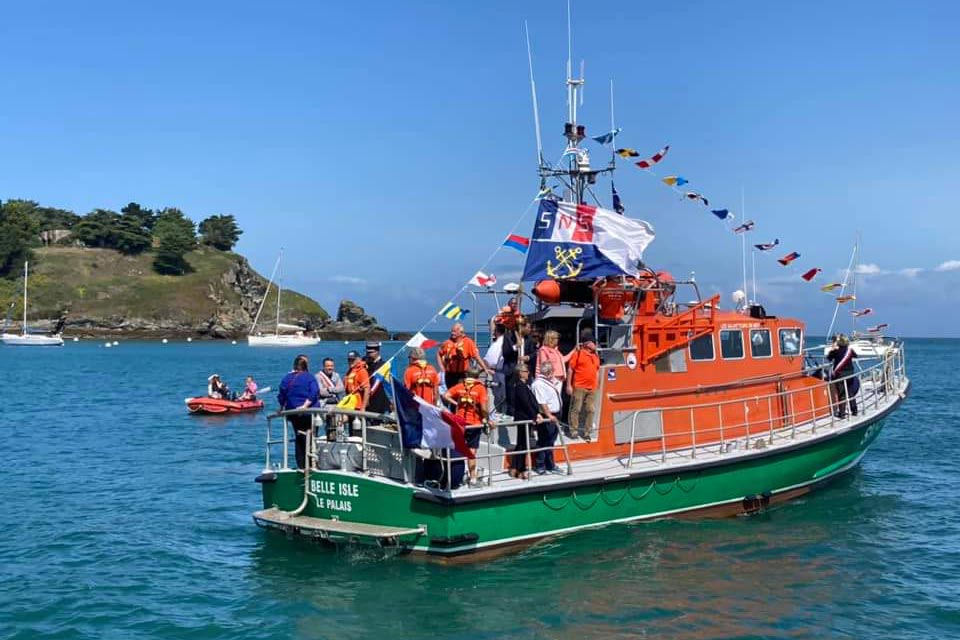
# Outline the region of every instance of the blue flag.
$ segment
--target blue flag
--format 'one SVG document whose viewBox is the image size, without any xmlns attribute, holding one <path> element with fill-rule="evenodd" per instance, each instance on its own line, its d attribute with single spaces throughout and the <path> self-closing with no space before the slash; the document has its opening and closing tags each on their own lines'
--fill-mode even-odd
<svg viewBox="0 0 960 640">
<path fill-rule="evenodd" d="M 612 196 L 612 202 L 614 211 L 619 214 L 624 215 L 625 210 L 620 197 L 617 191 L 613 182 L 611 180 Z"/>
<path fill-rule="evenodd" d="M 619 128 L 616 129 L 601 135 L 592 137 L 593 140 L 599 143 L 604 145 L 609 144 L 613 142 L 616 135 L 623 129 Z"/>
</svg>

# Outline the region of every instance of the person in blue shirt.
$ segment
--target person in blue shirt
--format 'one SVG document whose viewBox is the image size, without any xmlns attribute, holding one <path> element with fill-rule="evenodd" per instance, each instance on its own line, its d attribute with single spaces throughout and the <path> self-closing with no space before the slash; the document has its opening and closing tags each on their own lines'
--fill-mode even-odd
<svg viewBox="0 0 960 640">
<path fill-rule="evenodd" d="M 294 359 L 293 370 L 284 376 L 280 384 L 277 397 L 281 410 L 306 409 L 318 403 L 319 388 L 315 377 L 309 373 L 307 355 L 299 355 Z M 288 416 L 287 420 L 291 423 L 295 432 L 295 455 L 298 468 L 302 470 L 306 468 L 306 456 L 307 434 L 312 427 L 312 416 L 308 414 Z"/>
</svg>

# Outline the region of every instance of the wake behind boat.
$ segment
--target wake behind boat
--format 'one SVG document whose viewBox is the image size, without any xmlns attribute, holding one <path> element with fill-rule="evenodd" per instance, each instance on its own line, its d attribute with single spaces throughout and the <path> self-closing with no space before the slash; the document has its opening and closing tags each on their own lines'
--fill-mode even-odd
<svg viewBox="0 0 960 640">
<path fill-rule="evenodd" d="M 31 333 L 28 327 L 27 319 L 28 303 L 28 284 L 29 262 L 24 262 L 23 295 L 23 318 L 20 334 L 7 333 L 6 327 L 9 322 L 9 316 L 5 323 L 4 330 L 0 337 L 0 341 L 7 345 L 14 346 L 63 346 L 62 332 L 63 320 L 59 321 L 53 333 L 49 334 Z"/>
</svg>

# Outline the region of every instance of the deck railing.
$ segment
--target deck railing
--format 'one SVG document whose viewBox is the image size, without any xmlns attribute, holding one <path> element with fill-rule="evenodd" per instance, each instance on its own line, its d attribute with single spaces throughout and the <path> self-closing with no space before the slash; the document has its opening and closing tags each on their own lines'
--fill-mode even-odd
<svg viewBox="0 0 960 640">
<path fill-rule="evenodd" d="M 880 412 L 882 397 L 901 392 L 906 382 L 906 374 L 903 345 L 898 342 L 890 346 L 878 362 L 847 376 L 831 379 L 826 375 L 831 364 L 821 361 L 812 363 L 805 372 L 807 378 L 820 377 L 822 382 L 799 389 L 787 389 L 770 394 L 717 402 L 651 407 L 644 407 L 643 412 L 661 412 L 661 425 L 678 422 L 676 416 L 687 415 L 689 446 L 669 447 L 668 439 L 679 440 L 684 435 L 676 431 L 669 433 L 662 427 L 659 439 L 659 460 L 665 464 L 669 455 L 696 458 L 698 453 L 707 450 L 724 453 L 742 445 L 747 448 L 768 446 L 779 436 L 793 438 L 805 431 L 816 435 L 817 429 L 827 426 L 834 428 L 839 414 L 846 413 L 851 396 L 857 401 L 859 412 Z M 638 457 L 636 426 L 641 413 L 635 412 L 631 419 L 629 449 L 624 465 L 630 467 Z M 717 416 L 716 428 L 697 428 L 695 416 L 714 409 Z M 847 395 L 842 403 L 835 391 L 837 385 L 846 385 L 850 379 L 859 379 L 860 387 L 856 393 Z M 750 404 L 767 406 L 765 415 L 755 420 L 750 418 Z M 742 420 L 732 423 L 724 421 L 724 415 L 742 413 Z M 821 405 L 816 402 L 816 394 L 826 395 L 827 401 Z M 803 406 L 797 409 L 798 398 L 804 398 Z M 779 413 L 774 409 L 778 405 L 784 409 Z M 730 433 L 743 434 L 731 438 Z M 763 444 L 757 445 L 758 440 L 764 440 Z"/>
<path fill-rule="evenodd" d="M 845 412 L 849 397 L 841 404 L 834 387 L 854 378 L 860 379 L 860 389 L 854 395 L 863 414 L 878 413 L 889 405 L 883 399 L 903 392 L 907 381 L 903 345 L 898 342 L 892 344 L 879 361 L 854 374 L 837 379 L 825 379 L 829 363 L 812 361 L 805 371 L 806 379 L 821 377 L 817 384 L 747 398 L 677 406 L 643 407 L 642 412 L 662 412 L 660 437 L 637 440 L 638 411 L 632 415 L 628 451 L 619 460 L 628 469 L 640 460 L 665 464 L 669 461 L 695 460 L 699 454 L 723 455 L 735 450 L 767 448 L 777 440 L 794 439 L 803 434 L 816 435 L 819 429 L 836 429 L 839 413 Z M 398 428 L 392 415 L 349 410 L 326 405 L 314 408 L 281 412 L 268 416 L 265 459 L 267 471 L 290 468 L 290 444 L 294 437 L 288 418 L 293 415 L 310 415 L 314 418 L 306 455 L 313 470 L 319 469 L 318 444 L 327 441 L 315 435 L 321 426 L 333 425 L 338 443 L 359 446 L 361 457 L 359 472 L 371 475 L 386 475 L 382 470 L 368 466 L 368 454 L 379 449 L 388 457 L 400 451 L 402 474 L 389 477 L 411 484 L 407 461 L 416 454 L 409 449 L 370 440 L 371 427 L 395 433 Z M 509 478 L 507 469 L 494 467 L 506 456 L 533 456 L 542 451 L 562 452 L 567 475 L 574 473 L 562 424 L 556 443 L 549 447 L 537 447 L 530 433 L 527 448 L 507 450 L 497 445 L 493 437 L 501 427 L 515 435 L 518 429 L 532 429 L 533 421 L 517 421 L 482 425 L 468 425 L 467 430 L 483 429 L 485 446 L 477 450 L 477 465 L 485 470 L 479 482 L 488 486 Z M 466 459 L 448 450 L 433 450 L 431 456 L 448 466 Z M 715 427 L 705 428 L 697 423 L 698 416 L 704 416 L 706 411 L 716 415 Z M 674 426 L 680 418 L 687 424 L 683 433 L 665 428 L 668 419 Z M 637 444 L 659 440 L 655 450 L 637 451 Z M 751 417 L 751 406 L 765 408 L 756 419 Z M 279 446 L 282 460 L 275 462 L 271 451 Z M 447 472 L 444 489 L 452 489 L 451 473 Z M 274 423 L 280 420 L 283 434 L 275 434 Z M 671 442 L 685 438 L 690 442 L 671 447 Z M 817 403 L 817 395 L 826 396 L 825 402 Z"/>
</svg>

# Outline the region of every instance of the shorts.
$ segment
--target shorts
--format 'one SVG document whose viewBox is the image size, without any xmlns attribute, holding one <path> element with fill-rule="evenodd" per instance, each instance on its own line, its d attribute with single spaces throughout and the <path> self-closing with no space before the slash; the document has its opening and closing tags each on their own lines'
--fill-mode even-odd
<svg viewBox="0 0 960 640">
<path fill-rule="evenodd" d="M 478 427 L 466 429 L 465 438 L 467 445 L 472 449 L 478 449 L 483 431 L 482 427 Z"/>
</svg>

